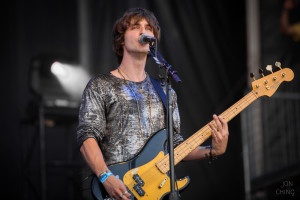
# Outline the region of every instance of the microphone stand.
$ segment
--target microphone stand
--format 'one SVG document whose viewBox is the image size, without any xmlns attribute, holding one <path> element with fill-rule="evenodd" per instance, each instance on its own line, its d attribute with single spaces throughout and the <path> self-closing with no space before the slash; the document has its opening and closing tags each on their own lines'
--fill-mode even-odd
<svg viewBox="0 0 300 200">
<path fill-rule="evenodd" d="M 173 131 L 173 117 L 172 104 L 171 83 L 171 76 L 176 83 L 180 83 L 181 81 L 179 77 L 177 76 L 177 72 L 172 69 L 172 66 L 167 63 L 157 50 L 157 44 L 155 48 L 152 42 L 149 45 L 150 50 L 150 54 L 156 62 L 161 68 L 165 68 L 166 72 L 165 74 L 166 76 L 166 81 L 167 85 L 166 92 L 166 98 L 167 98 L 166 102 L 167 106 L 166 105 L 167 115 L 167 121 L 166 119 L 168 138 L 169 154 L 170 176 L 170 181 L 171 191 L 169 197 L 170 200 L 179 200 L 180 198 L 178 191 L 175 190 L 175 180 L 174 159 L 174 152 Z"/>
</svg>

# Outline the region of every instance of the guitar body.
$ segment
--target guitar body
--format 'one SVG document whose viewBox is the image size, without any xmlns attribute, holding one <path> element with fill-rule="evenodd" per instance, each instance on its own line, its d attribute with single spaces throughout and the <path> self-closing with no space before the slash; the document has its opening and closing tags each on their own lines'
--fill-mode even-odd
<svg viewBox="0 0 300 200">
<path fill-rule="evenodd" d="M 116 177 L 118 175 L 121 180 L 123 181 L 126 186 L 128 191 L 131 195 L 132 199 L 163 199 L 170 191 L 170 179 L 168 173 L 163 173 L 156 167 L 156 163 L 163 158 L 167 154 L 164 151 L 164 145 L 167 138 L 165 130 L 161 130 L 152 136 L 142 150 L 137 156 L 130 160 L 126 162 L 116 164 L 108 167 L 113 173 Z M 92 191 L 95 197 L 100 200 L 109 199 L 109 197 L 105 189 L 96 176 L 92 180 Z M 175 186 L 178 185 L 178 190 L 182 190 L 187 186 L 189 182 L 189 177 L 184 178 L 176 181 Z"/>
</svg>

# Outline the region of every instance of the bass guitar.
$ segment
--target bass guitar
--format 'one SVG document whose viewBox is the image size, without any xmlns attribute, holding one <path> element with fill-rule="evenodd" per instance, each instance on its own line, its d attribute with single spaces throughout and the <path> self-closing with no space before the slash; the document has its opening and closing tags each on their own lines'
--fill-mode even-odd
<svg viewBox="0 0 300 200">
<path fill-rule="evenodd" d="M 112 171 L 114 175 L 118 175 L 120 179 L 124 182 L 128 192 L 131 193 L 131 199 L 146 200 L 162 199 L 168 195 L 170 191 L 169 162 L 169 154 L 164 151 L 165 142 L 167 138 L 166 131 L 162 129 L 151 137 L 140 152 L 133 158 L 125 162 L 112 165 L 107 167 Z M 254 79 L 252 83 L 253 90 L 246 95 L 225 111 L 220 115 L 228 122 L 232 119 L 253 102 L 261 96 L 266 96 L 271 97 L 275 92 L 283 81 L 290 81 L 294 78 L 294 74 L 292 70 L 288 68 L 281 68 L 280 63 L 276 62 L 276 66 L 281 69 L 275 72 L 272 72 L 272 68 L 268 65 L 267 69 L 273 73 L 256 80 L 255 80 L 254 75 L 250 76 Z M 208 124 L 203 127 L 174 149 L 174 164 L 176 165 L 188 155 L 192 151 L 208 139 L 211 135 L 211 130 Z M 102 185 L 95 175 L 92 182 L 92 191 L 95 197 L 100 200 L 110 199 L 110 198 Z M 176 181 L 177 190 L 183 190 L 189 183 L 189 177 L 185 177 Z M 214 119 L 210 122 L 215 125 Z"/>
</svg>

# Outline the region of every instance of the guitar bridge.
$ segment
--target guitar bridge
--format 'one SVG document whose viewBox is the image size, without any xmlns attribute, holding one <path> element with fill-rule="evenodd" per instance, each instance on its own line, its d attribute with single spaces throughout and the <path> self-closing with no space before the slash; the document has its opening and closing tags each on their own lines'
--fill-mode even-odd
<svg viewBox="0 0 300 200">
<path fill-rule="evenodd" d="M 165 178 L 159 186 L 159 188 L 162 188 L 163 187 L 167 180 L 167 178 Z"/>
</svg>

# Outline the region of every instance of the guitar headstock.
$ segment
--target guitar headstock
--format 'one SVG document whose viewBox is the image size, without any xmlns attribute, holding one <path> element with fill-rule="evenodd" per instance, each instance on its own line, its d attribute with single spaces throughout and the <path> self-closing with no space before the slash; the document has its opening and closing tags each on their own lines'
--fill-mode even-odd
<svg viewBox="0 0 300 200">
<path fill-rule="evenodd" d="M 262 69 L 261 71 L 260 69 L 259 72 L 263 77 L 255 81 L 254 74 L 251 73 L 250 75 L 254 80 L 252 83 L 252 87 L 257 97 L 263 96 L 267 96 L 270 97 L 275 93 L 279 86 L 283 81 L 289 81 L 293 80 L 294 76 L 294 74 L 292 70 L 288 68 L 284 68 L 284 69 L 281 68 L 281 64 L 277 61 L 275 64 L 280 70 L 273 72 L 272 67 L 272 65 L 269 65 L 265 68 L 272 73 L 264 77 Z"/>
</svg>

